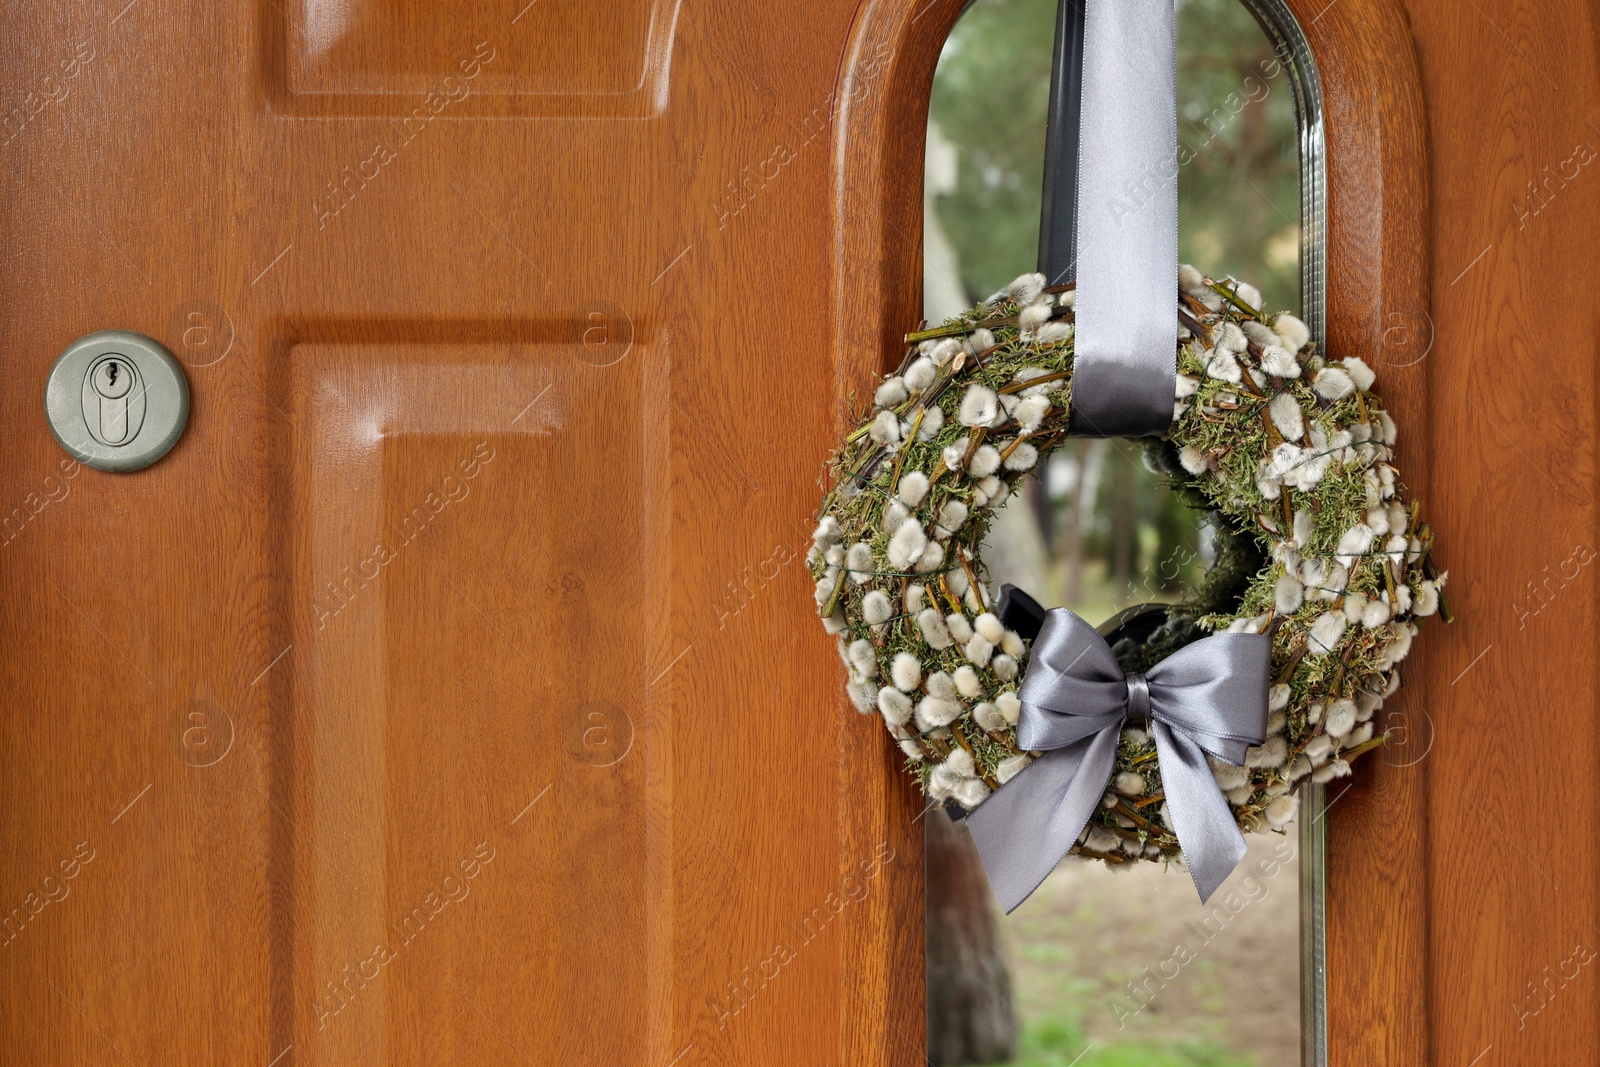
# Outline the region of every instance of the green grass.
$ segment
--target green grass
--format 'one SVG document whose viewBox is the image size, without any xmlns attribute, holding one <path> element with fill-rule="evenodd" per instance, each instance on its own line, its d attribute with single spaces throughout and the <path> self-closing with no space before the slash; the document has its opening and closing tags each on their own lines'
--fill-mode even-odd
<svg viewBox="0 0 1600 1067">
<path fill-rule="evenodd" d="M 1255 1060 L 1236 1057 L 1216 1044 L 1204 1041 L 1156 1042 L 1134 1040 L 1091 1045 L 1078 1026 L 1068 1020 L 1050 1019 L 1033 1022 L 1024 1032 L 1017 1057 L 1007 1067 L 1253 1067 Z"/>
</svg>

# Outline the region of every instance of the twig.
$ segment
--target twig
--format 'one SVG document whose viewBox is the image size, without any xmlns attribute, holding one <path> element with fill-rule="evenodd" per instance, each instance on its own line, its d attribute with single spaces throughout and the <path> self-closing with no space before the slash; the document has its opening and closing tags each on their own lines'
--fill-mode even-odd
<svg viewBox="0 0 1600 1067">
<path fill-rule="evenodd" d="M 1073 375 L 1071 368 L 1060 371 L 1023 381 L 1012 382 L 998 389 L 997 392 L 1002 395 L 1009 395 L 1017 393 L 1034 386 L 1069 378 Z"/>
<path fill-rule="evenodd" d="M 1000 789 L 1000 783 L 987 771 L 983 770 L 978 760 L 978 755 L 960 727 L 960 723 L 951 723 L 951 729 L 952 735 L 964 750 L 972 757 L 981 777 L 992 791 Z"/>
<path fill-rule="evenodd" d="M 947 571 L 941 571 L 938 578 L 938 585 L 945 598 L 947 606 L 951 608 L 952 614 L 960 614 L 962 610 L 960 604 L 951 592 L 947 582 Z"/>
<path fill-rule="evenodd" d="M 1019 322 L 1019 315 L 1010 315 L 978 321 L 973 323 L 959 322 L 929 329 L 916 331 L 904 335 L 905 343 L 914 344 L 922 341 L 968 335 L 979 329 L 997 329 L 1017 326 Z M 1074 308 L 1056 306 L 1051 309 L 1051 320 L 1075 321 Z"/>
<path fill-rule="evenodd" d="M 981 609 L 987 610 L 987 605 L 983 590 L 978 581 L 964 551 L 958 550 L 956 554 L 969 583 L 969 587 L 973 590 Z"/>
<path fill-rule="evenodd" d="M 1168 831 L 1152 822 L 1132 807 L 1122 798 L 1118 796 L 1116 805 L 1112 810 L 1130 819 L 1152 837 L 1158 836 L 1169 835 Z"/>
<path fill-rule="evenodd" d="M 977 427 L 970 434 L 968 447 L 961 464 L 963 468 L 968 468 L 983 440 L 986 432 L 986 427 Z"/>
<path fill-rule="evenodd" d="M 986 323 L 975 323 L 969 324 L 959 322 L 935 328 L 910 332 L 903 336 L 905 343 L 914 344 L 926 340 L 941 339 L 947 337 L 961 336 L 972 333 L 977 329 L 983 327 Z"/>
<path fill-rule="evenodd" d="M 1259 311 L 1239 299 L 1234 292 L 1221 284 L 1207 279 L 1207 285 L 1234 306 L 1251 318 L 1259 320 L 1261 316 Z"/>
<path fill-rule="evenodd" d="M 901 448 L 897 456 L 889 486 L 890 492 L 897 492 L 899 480 L 905 459 L 911 445 L 915 441 L 926 412 L 926 406 L 919 408 L 906 439 L 905 447 Z"/>
<path fill-rule="evenodd" d="M 1390 734 L 1386 732 L 1346 751 L 1340 753 L 1339 757 L 1348 764 L 1358 757 L 1386 743 L 1389 738 Z"/>
<path fill-rule="evenodd" d="M 1263 401 L 1267 400 L 1266 392 L 1255 380 L 1248 367 L 1241 365 L 1241 376 L 1243 383 L 1248 384 L 1250 392 L 1244 394 L 1253 399 Z"/>
<path fill-rule="evenodd" d="M 1103 861 L 1115 865 L 1120 865 L 1127 862 L 1127 857 L 1119 855 L 1095 851 L 1080 845 L 1074 847 L 1071 851 L 1076 854 Z"/>
<path fill-rule="evenodd" d="M 848 573 L 845 568 L 840 567 L 835 587 L 831 593 L 828 600 L 819 613 L 821 618 L 828 619 L 833 616 L 848 580 Z"/>
<path fill-rule="evenodd" d="M 1293 652 L 1285 663 L 1282 669 L 1274 680 L 1278 684 L 1284 684 L 1288 682 L 1301 661 L 1307 653 L 1308 645 L 1303 644 Z"/>
<path fill-rule="evenodd" d="M 1027 441 L 1032 435 L 1023 433 L 1011 441 L 1001 452 L 1002 463 L 1012 455 L 1018 447 Z"/>
<path fill-rule="evenodd" d="M 1178 311 L 1179 320 L 1205 347 L 1210 348 L 1214 347 L 1214 331 L 1196 316 L 1190 314 L 1184 309 L 1180 307 Z"/>
</svg>

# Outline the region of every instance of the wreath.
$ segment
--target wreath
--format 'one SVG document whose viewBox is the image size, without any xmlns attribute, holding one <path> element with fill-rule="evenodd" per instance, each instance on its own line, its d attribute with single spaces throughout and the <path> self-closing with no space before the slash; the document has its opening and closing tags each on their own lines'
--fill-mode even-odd
<svg viewBox="0 0 1600 1067">
<path fill-rule="evenodd" d="M 1432 555 L 1434 537 L 1392 463 L 1397 426 L 1372 391 L 1374 371 L 1358 357 L 1331 359 L 1319 351 L 1303 321 L 1287 313 L 1264 315 L 1259 291 L 1230 277 L 1218 281 L 1184 265 L 1178 274 L 1176 380 L 1172 425 L 1164 437 L 1147 439 L 1148 460 L 1186 504 L 1210 516 L 1218 559 L 1195 589 L 1152 627 L 1130 628 L 1110 648 L 1124 672 L 1143 671 L 1210 632 L 1266 633 L 1272 648 L 1266 736 L 1237 766 L 1206 757 L 1237 824 L 1245 832 L 1284 827 L 1298 811 L 1297 783 L 1349 776 L 1353 760 L 1386 740 L 1375 732 L 1374 713 L 1400 685 L 1399 670 L 1424 617 L 1449 613 Z M 1030 640 L 1002 622 L 979 550 L 996 510 L 1067 435 L 1074 357 L 1074 290 L 1030 273 L 957 319 L 906 336 L 910 347 L 828 465 L 832 480 L 808 556 L 819 613 L 848 670 L 848 697 L 861 712 L 880 714 L 919 786 L 933 800 L 973 809 L 1036 758 L 1018 745 L 1019 688 L 1028 664 Z M 1150 730 L 1123 727 L 1107 792 L 1071 851 L 1116 866 L 1138 859 L 1169 861 L 1180 855 Z"/>
</svg>

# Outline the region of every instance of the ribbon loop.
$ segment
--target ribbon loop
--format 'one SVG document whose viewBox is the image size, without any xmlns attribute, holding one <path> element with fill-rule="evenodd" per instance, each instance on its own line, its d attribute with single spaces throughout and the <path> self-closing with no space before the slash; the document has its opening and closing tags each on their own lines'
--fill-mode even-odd
<svg viewBox="0 0 1600 1067">
<path fill-rule="evenodd" d="M 1122 727 L 1128 721 L 1149 722 L 1173 828 L 1203 903 L 1244 856 L 1245 843 L 1207 762 L 1207 753 L 1237 765 L 1243 762 L 1245 749 L 1265 739 L 1271 642 L 1264 634 L 1218 634 L 1187 645 L 1143 674 L 1121 672 L 1103 637 L 1077 615 L 1060 608 L 1051 610 L 1032 649 L 1030 666 L 1020 691 L 1019 744 L 1041 754 L 966 817 L 997 898 L 1008 913 L 1022 903 L 1071 850 L 1101 800 L 1112 776 Z"/>
</svg>

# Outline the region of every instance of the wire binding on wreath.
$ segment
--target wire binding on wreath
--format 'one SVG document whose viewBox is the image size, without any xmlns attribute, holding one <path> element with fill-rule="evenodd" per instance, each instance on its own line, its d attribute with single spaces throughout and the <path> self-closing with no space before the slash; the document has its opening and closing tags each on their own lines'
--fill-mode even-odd
<svg viewBox="0 0 1600 1067">
<path fill-rule="evenodd" d="M 1211 514 L 1218 536 L 1218 561 L 1199 586 L 1144 643 L 1121 642 L 1113 649 L 1125 670 L 1141 670 L 1209 631 L 1267 632 L 1274 640 L 1267 738 L 1240 768 L 1213 761 L 1214 776 L 1245 831 L 1282 827 L 1296 815 L 1296 783 L 1347 776 L 1352 760 L 1382 743 L 1372 716 L 1399 684 L 1398 670 L 1423 617 L 1449 611 L 1432 557 L 1433 537 L 1392 464 L 1396 425 L 1371 391 L 1375 373 L 1358 357 L 1330 360 L 1318 351 L 1305 324 L 1290 314 L 1263 315 L 1259 291 L 1230 277 L 1218 282 L 1185 265 L 1178 273 L 1175 421 L 1164 439 L 1149 439 L 1150 458 L 1185 502 Z M 909 349 L 830 463 L 832 479 L 808 557 L 819 611 L 849 673 L 847 692 L 858 710 L 880 714 L 926 794 L 973 808 L 1030 762 L 1015 740 L 1028 644 L 996 616 L 979 549 L 993 516 L 1017 483 L 1066 438 L 1073 359 L 1073 290 L 1029 273 L 986 302 L 941 326 L 907 335 Z M 1112 786 L 1074 851 L 1111 864 L 1177 857 L 1151 737 L 1139 728 L 1123 729 Z"/>
</svg>

